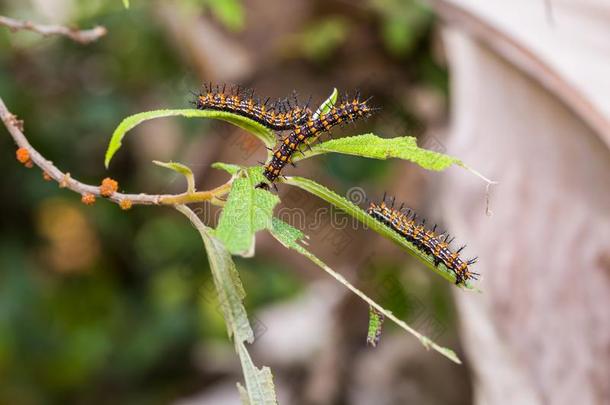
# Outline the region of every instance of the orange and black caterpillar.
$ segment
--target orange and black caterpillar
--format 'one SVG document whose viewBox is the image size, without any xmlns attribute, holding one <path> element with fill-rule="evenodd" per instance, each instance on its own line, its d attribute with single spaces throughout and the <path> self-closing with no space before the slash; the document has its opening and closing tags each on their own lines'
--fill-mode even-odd
<svg viewBox="0 0 610 405">
<path fill-rule="evenodd" d="M 417 215 L 411 210 L 403 211 L 402 207 L 395 210 L 393 199 L 391 205 L 386 204 L 384 195 L 384 200 L 379 204 L 373 202 L 368 206 L 367 213 L 380 222 L 388 226 L 402 236 L 408 241 L 412 243 L 423 253 L 433 258 L 435 267 L 442 263 L 455 274 L 456 281 L 456 285 L 463 284 L 470 280 L 476 280 L 480 274 L 471 271 L 469 266 L 476 262 L 477 258 L 462 260 L 459 254 L 465 246 L 460 247 L 458 250 L 454 251 L 449 247 L 453 239 L 449 240 L 449 235 L 445 233 L 439 234 L 436 233 L 436 225 L 431 229 L 426 229 L 425 224 L 425 220 L 420 223 L 416 222 Z"/>
<path fill-rule="evenodd" d="M 310 115 L 306 121 L 302 123 L 292 130 L 292 132 L 281 141 L 280 145 L 273 150 L 273 155 L 270 162 L 265 165 L 263 174 L 271 184 L 274 182 L 280 174 L 283 168 L 287 163 L 291 163 L 291 156 L 298 150 L 299 146 L 305 143 L 309 144 L 323 133 L 327 132 L 333 127 L 339 124 L 352 122 L 361 117 L 366 117 L 371 114 L 372 109 L 367 103 L 368 100 L 360 101 L 358 96 L 352 100 L 346 99 L 338 105 L 333 106 L 326 112 L 321 114 L 317 117 Z M 267 188 L 269 184 L 261 183 L 256 187 Z"/>
<path fill-rule="evenodd" d="M 281 131 L 293 129 L 308 119 L 311 115 L 310 109 L 306 106 L 299 106 L 295 96 L 293 97 L 295 106 L 292 100 L 288 98 L 269 103 L 269 98 L 262 102 L 255 96 L 254 91 L 245 90 L 238 86 L 234 86 L 232 90 L 226 92 L 226 85 L 220 86 L 214 86 L 211 84 L 205 84 L 202 92 L 196 95 L 195 106 L 199 110 L 209 109 L 234 113 L 251 119 L 259 123 L 272 130 Z"/>
</svg>

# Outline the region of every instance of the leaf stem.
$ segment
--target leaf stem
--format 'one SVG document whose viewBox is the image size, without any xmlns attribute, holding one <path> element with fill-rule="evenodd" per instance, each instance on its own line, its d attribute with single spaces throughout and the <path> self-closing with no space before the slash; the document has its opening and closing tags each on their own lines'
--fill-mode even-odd
<svg viewBox="0 0 610 405">
<path fill-rule="evenodd" d="M 226 183 L 209 191 L 187 192 L 181 194 L 173 195 L 161 196 L 158 204 L 167 205 L 180 205 L 197 202 L 210 201 L 218 200 L 218 197 L 225 195 L 229 192 L 232 186 L 232 179 Z"/>
<path fill-rule="evenodd" d="M 416 337 L 426 349 L 433 349 L 457 364 L 462 364 L 458 356 L 450 349 L 440 346 L 429 338 L 423 335 L 395 316 L 392 312 L 385 309 L 349 282 L 340 274 L 336 272 L 316 257 L 312 255 L 306 255 L 309 259 L 342 284 L 368 304 L 389 319 L 408 332 Z"/>
</svg>

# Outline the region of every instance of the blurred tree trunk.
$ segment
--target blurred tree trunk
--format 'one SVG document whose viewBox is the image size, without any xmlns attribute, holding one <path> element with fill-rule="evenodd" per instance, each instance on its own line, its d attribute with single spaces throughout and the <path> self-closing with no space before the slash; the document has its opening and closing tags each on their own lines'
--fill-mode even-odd
<svg viewBox="0 0 610 405">
<path fill-rule="evenodd" d="M 610 44 L 607 34 L 602 49 L 596 22 L 606 19 L 605 30 L 610 26 L 610 6 L 591 0 L 586 2 L 562 1 L 550 29 L 543 9 L 538 17 L 539 25 L 531 23 L 528 8 L 521 0 L 498 6 L 499 2 L 441 1 L 432 3 L 451 26 L 444 34 L 451 72 L 452 127 L 446 150 L 500 183 L 491 190 L 492 217 L 485 216 L 484 187 L 480 181 L 455 169 L 444 179 L 440 199 L 449 230 L 470 244 L 466 252 L 481 256 L 477 268 L 483 275 L 482 294 L 456 293 L 461 320 L 463 342 L 474 372 L 476 404 L 610 404 L 610 151 L 609 98 Z M 510 6 L 523 9 L 508 13 L 501 8 Z M 568 29 L 579 27 L 572 38 Z"/>
</svg>

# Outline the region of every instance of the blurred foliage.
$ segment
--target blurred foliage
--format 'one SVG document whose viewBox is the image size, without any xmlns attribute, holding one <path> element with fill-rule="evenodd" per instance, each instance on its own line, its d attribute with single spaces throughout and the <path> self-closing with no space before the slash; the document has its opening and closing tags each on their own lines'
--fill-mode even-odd
<svg viewBox="0 0 610 405">
<path fill-rule="evenodd" d="M 340 46 L 344 44 L 346 39 L 349 34 L 350 23 L 348 19 L 342 16 L 335 15 L 322 18 L 315 21 L 306 27 L 296 40 L 301 46 L 300 54 L 305 57 L 320 63 L 324 62 L 329 60 Z"/>
<path fill-rule="evenodd" d="M 208 8 L 216 19 L 222 23 L 226 28 L 232 31 L 239 31 L 243 29 L 245 25 L 245 14 L 240 0 L 224 0 L 220 1 L 214 0 L 204 0 L 202 1 L 193 1 L 193 3 L 201 5 Z"/>
<path fill-rule="evenodd" d="M 38 170 L 26 170 L 15 162 L 13 141 L 5 133 L 0 136 L 0 196 L 0 318 L 0 403 L 102 403 L 109 391 L 116 403 L 166 403 L 204 388 L 222 376 L 197 363 L 194 354 L 200 347 L 215 344 L 229 345 L 199 237 L 190 224 L 169 209 L 138 207 L 126 212 L 102 201 L 90 208 L 78 203 L 78 197 L 43 181 Z M 65 21 L 85 28 L 99 24 L 108 28 L 109 35 L 86 47 L 61 38 L 42 38 L 36 34 L 0 32 L 0 94 L 11 110 L 25 120 L 25 132 L 38 150 L 64 170 L 86 182 L 95 183 L 108 174 L 119 180 L 121 189 L 132 191 L 163 191 L 171 185 L 146 176 L 154 158 L 127 146 L 108 173 L 103 168 L 103 154 L 112 131 L 123 117 L 150 108 L 185 108 L 204 77 L 181 58 L 181 44 L 173 40 L 157 14 L 160 1 L 133 1 L 127 11 L 121 1 L 83 0 L 60 2 L 5 1 L 0 4 L 0 14 L 42 22 Z M 323 99 L 331 87 L 347 88 L 361 81 L 362 71 L 371 77 L 370 91 L 377 106 L 384 106 L 385 118 L 358 128 L 365 134 L 367 126 L 390 126 L 392 135 L 407 135 L 422 124 L 416 112 L 397 95 L 416 85 L 447 90 L 446 72 L 431 57 L 431 14 L 411 0 L 373 0 L 351 8 L 342 3 L 319 3 L 313 11 L 299 15 L 293 30 L 276 39 L 264 35 L 265 41 L 299 38 L 288 60 L 281 54 L 268 55 L 242 83 L 276 81 L 286 75 L 287 86 L 313 92 L 321 89 Z M 256 259 L 236 259 L 248 295 L 245 301 L 249 313 L 296 295 L 305 287 L 294 265 L 257 252 Z M 365 180 L 373 184 L 387 180 L 390 164 L 357 158 L 327 157 L 319 160 L 328 175 L 346 185 Z M 194 15 L 206 16 L 206 9 L 229 31 L 256 29 L 266 34 L 265 22 L 246 18 L 255 11 L 239 1 L 191 1 L 188 6 Z M 451 326 L 451 313 L 443 280 L 417 290 L 424 307 Z M 177 161 L 211 125 L 202 121 L 174 120 L 182 139 Z M 400 288 L 413 280 L 401 254 L 399 261 L 367 266 L 380 276 L 388 273 Z M 409 321 L 405 307 L 380 293 L 381 302 Z M 253 55 L 259 50 L 238 36 L 236 42 Z M 284 19 L 270 7 L 271 19 Z M 44 13 L 45 4 L 53 13 Z"/>
<path fill-rule="evenodd" d="M 390 52 L 396 56 L 405 56 L 411 53 L 425 34 L 427 29 L 430 25 L 432 14 L 428 7 L 418 0 L 370 0 L 372 7 L 381 17 L 381 34 L 385 45 Z"/>
</svg>

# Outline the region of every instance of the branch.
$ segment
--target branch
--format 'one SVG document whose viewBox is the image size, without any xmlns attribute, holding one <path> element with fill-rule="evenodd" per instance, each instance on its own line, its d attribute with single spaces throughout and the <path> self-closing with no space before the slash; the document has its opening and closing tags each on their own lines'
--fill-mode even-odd
<svg viewBox="0 0 610 405">
<path fill-rule="evenodd" d="M 207 201 L 217 201 L 218 197 L 227 194 L 231 187 L 231 181 L 212 190 L 188 193 L 155 195 L 142 193 L 138 194 L 124 194 L 116 191 L 117 186 L 116 182 L 110 180 L 110 190 L 106 181 L 102 182 L 102 187 L 83 183 L 71 177 L 70 173 L 64 173 L 60 170 L 50 161 L 44 158 L 28 141 L 23 132 L 23 121 L 18 120 L 16 116 L 9 111 L 0 97 L 0 118 L 19 148 L 17 158 L 27 166 L 36 165 L 43 171 L 45 178 L 54 180 L 59 183 L 60 187 L 69 189 L 82 195 L 84 203 L 91 203 L 95 201 L 95 197 L 105 197 L 126 209 L 130 208 L 132 204 L 141 205 L 176 205 Z"/>
<path fill-rule="evenodd" d="M 80 30 L 58 25 L 47 25 L 35 24 L 29 21 L 22 21 L 3 16 L 0 16 L 0 25 L 8 27 L 11 31 L 26 30 L 36 32 L 44 36 L 56 35 L 60 35 L 68 37 L 73 40 L 82 44 L 86 44 L 97 40 L 108 32 L 104 26 L 97 26 L 91 29 L 85 30 Z"/>
</svg>

